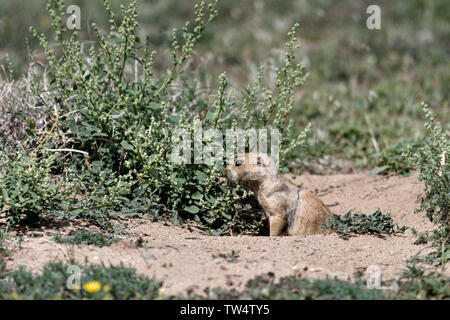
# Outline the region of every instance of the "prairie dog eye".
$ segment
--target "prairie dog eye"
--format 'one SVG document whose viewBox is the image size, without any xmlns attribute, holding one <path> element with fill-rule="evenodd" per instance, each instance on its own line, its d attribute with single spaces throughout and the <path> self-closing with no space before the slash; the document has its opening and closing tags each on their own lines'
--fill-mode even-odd
<svg viewBox="0 0 450 320">
<path fill-rule="evenodd" d="M 235 165 L 237 167 L 243 164 L 244 164 L 245 161 L 243 160 L 236 160 Z"/>
</svg>

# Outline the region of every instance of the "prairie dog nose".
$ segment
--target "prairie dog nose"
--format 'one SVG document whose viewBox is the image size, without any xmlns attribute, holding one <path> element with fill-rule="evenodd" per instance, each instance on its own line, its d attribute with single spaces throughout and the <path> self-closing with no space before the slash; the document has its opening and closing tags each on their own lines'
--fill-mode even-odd
<svg viewBox="0 0 450 320">
<path fill-rule="evenodd" d="M 225 172 L 227 179 L 231 184 L 232 185 L 237 185 L 238 183 L 238 178 L 237 174 L 232 168 L 228 167 L 225 170 Z"/>
</svg>

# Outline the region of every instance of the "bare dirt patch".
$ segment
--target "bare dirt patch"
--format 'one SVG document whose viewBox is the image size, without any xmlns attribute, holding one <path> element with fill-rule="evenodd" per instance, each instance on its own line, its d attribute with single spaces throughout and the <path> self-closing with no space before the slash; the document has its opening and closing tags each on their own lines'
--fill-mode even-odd
<svg viewBox="0 0 450 320">
<path fill-rule="evenodd" d="M 27 233 L 20 244 L 14 243 L 14 234 L 7 242 L 11 252 L 7 261 L 7 270 L 23 265 L 36 272 L 47 262 L 63 260 L 68 261 L 72 256 L 79 262 L 121 264 L 136 268 L 139 273 L 164 280 L 167 294 L 183 293 L 187 290 L 201 292 L 203 288 L 220 286 L 241 289 L 250 278 L 272 271 L 276 277 L 294 274 L 314 278 L 330 276 L 342 279 L 352 279 L 358 274 L 364 276 L 366 268 L 374 264 L 380 268 L 383 279 L 397 278 L 404 268 L 407 259 L 422 249 L 426 249 L 426 245 L 414 245 L 415 237 L 409 229 L 403 235 L 389 236 L 382 238 L 371 235 L 360 235 L 344 239 L 336 234 L 283 237 L 224 236 L 215 237 L 175 226 L 168 226 L 142 219 L 134 219 L 127 231 L 131 234 L 124 235 L 122 240 L 108 247 L 99 248 L 91 246 L 56 244 L 52 239 L 52 233 L 67 233 L 75 227 L 71 224 Z M 419 204 L 423 188 L 416 175 L 408 177 L 394 176 L 378 176 L 372 177 L 367 174 L 328 175 L 322 176 L 304 174 L 294 179 L 296 183 L 302 183 L 305 188 L 318 194 L 330 208 L 333 213 L 344 214 L 351 209 L 370 214 L 380 207 L 383 213 L 391 212 L 394 223 L 421 231 L 432 230 L 433 226 L 424 215 L 411 213 Z M 450 268 L 446 267 L 445 274 L 450 276 Z"/>
</svg>

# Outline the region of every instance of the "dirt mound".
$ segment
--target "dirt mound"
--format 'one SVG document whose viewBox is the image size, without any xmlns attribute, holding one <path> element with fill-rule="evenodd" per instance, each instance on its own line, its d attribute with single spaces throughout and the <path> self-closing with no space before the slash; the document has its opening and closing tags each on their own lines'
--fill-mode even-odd
<svg viewBox="0 0 450 320">
<path fill-rule="evenodd" d="M 52 234 L 73 230 L 74 226 L 66 226 L 59 230 L 51 229 L 28 233 L 20 245 L 8 240 L 11 252 L 7 262 L 7 270 L 23 265 L 36 272 L 44 264 L 50 261 L 67 260 L 72 256 L 80 262 L 120 264 L 136 268 L 139 273 L 165 280 L 166 294 L 173 294 L 191 290 L 199 292 L 205 287 L 217 286 L 242 288 L 248 280 L 263 273 L 272 272 L 278 277 L 294 273 L 313 278 L 333 276 L 343 279 L 353 278 L 356 274 L 363 275 L 369 266 L 378 266 L 383 279 L 396 278 L 401 273 L 407 259 L 426 246 L 413 244 L 415 239 L 410 230 L 399 236 L 387 236 L 382 238 L 371 235 L 356 236 L 344 239 L 336 234 L 287 237 L 275 237 L 227 236 L 215 237 L 178 227 L 141 220 L 134 220 L 123 240 L 108 247 L 58 245 L 52 241 Z M 396 224 L 414 228 L 420 231 L 431 230 L 433 226 L 424 215 L 412 213 L 420 201 L 423 185 L 417 181 L 417 177 L 383 176 L 371 177 L 367 174 L 334 175 L 318 176 L 305 174 L 294 179 L 295 183 L 302 183 L 305 188 L 318 194 L 330 208 L 333 213 L 343 214 L 350 210 L 357 210 L 369 214 L 380 208 L 383 213 L 390 212 Z M 450 272 L 448 266 L 445 272 L 448 276 Z"/>
</svg>

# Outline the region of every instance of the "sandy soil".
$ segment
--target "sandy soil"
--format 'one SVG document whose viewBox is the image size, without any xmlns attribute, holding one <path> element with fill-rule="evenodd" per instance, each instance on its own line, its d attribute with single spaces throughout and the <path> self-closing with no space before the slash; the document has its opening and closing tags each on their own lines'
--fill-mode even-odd
<svg viewBox="0 0 450 320">
<path fill-rule="evenodd" d="M 220 286 L 242 288 L 249 279 L 264 273 L 273 272 L 277 277 L 294 274 L 312 278 L 335 276 L 342 279 L 351 279 L 357 274 L 364 276 L 368 267 L 372 265 L 378 266 L 384 279 L 397 278 L 404 267 L 407 259 L 427 246 L 414 244 L 415 238 L 409 229 L 404 235 L 381 238 L 371 235 L 354 236 L 346 240 L 336 234 L 283 237 L 222 236 L 216 237 L 205 235 L 200 232 L 174 226 L 167 226 L 141 219 L 133 221 L 134 227 L 129 229 L 132 234 L 124 236 L 123 240 L 109 247 L 58 245 L 51 240 L 54 233 L 66 233 L 75 228 L 72 224 L 56 229 L 50 227 L 27 233 L 20 245 L 8 240 L 11 253 L 7 261 L 7 270 L 23 265 L 36 272 L 48 261 L 67 260 L 72 256 L 80 262 L 118 264 L 122 262 L 127 266 L 135 267 L 138 272 L 164 280 L 167 294 L 172 294 L 189 291 L 201 292 L 203 288 Z M 318 176 L 305 174 L 295 179 L 295 183 L 302 183 L 305 188 L 319 195 L 334 213 L 344 214 L 349 210 L 358 210 L 370 215 L 379 207 L 383 213 L 391 212 L 394 222 L 402 226 L 412 227 L 420 231 L 431 230 L 434 226 L 421 214 L 412 214 L 420 202 L 423 186 L 415 177 L 385 176 L 371 177 L 367 174 L 354 174 Z M 235 262 L 213 256 L 220 254 L 230 254 L 234 250 L 239 254 Z M 444 273 L 450 275 L 448 266 Z"/>
</svg>

